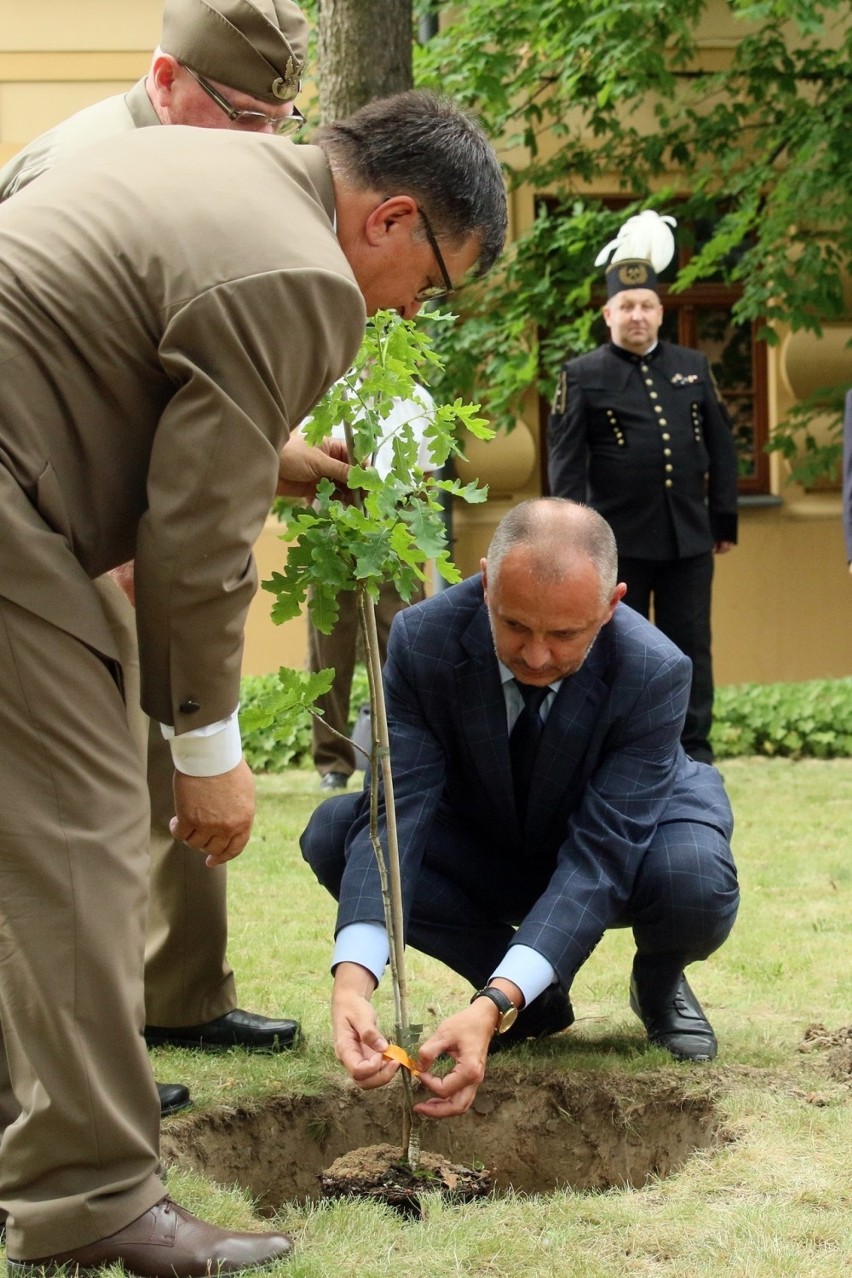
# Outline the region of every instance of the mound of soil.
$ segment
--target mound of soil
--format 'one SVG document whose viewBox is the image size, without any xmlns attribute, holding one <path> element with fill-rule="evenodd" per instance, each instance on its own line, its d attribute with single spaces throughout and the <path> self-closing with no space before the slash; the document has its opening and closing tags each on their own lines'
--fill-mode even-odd
<svg viewBox="0 0 852 1278">
<path fill-rule="evenodd" d="M 799 1050 L 803 1052 L 820 1051 L 827 1053 L 827 1068 L 831 1077 L 839 1081 L 844 1082 L 852 1080 L 852 1026 L 843 1027 L 831 1032 L 822 1023 L 814 1023 L 806 1028 Z"/>
<path fill-rule="evenodd" d="M 421 1212 L 420 1195 L 437 1192 L 450 1202 L 465 1202 L 488 1195 L 493 1187 L 493 1177 L 489 1172 L 461 1166 L 430 1152 L 422 1152 L 417 1171 L 413 1171 L 401 1158 L 399 1146 L 380 1144 L 350 1151 L 338 1158 L 319 1177 L 322 1196 L 326 1198 L 355 1197 L 379 1200 L 408 1216 L 418 1217 Z"/>
</svg>

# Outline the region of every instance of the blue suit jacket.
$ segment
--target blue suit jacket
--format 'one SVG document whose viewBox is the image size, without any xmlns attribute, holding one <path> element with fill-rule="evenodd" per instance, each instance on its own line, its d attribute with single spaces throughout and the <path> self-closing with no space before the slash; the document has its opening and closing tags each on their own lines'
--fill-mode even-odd
<svg viewBox="0 0 852 1278">
<path fill-rule="evenodd" d="M 527 828 L 522 832 L 515 811 L 509 755 L 506 705 L 479 575 L 397 615 L 391 631 L 385 673 L 393 775 L 406 913 L 425 854 L 431 860 L 469 855 L 478 861 L 477 874 L 501 876 L 510 897 L 506 920 L 520 924 L 514 939 L 543 953 L 557 971 L 574 970 L 623 913 L 644 854 L 660 822 L 685 821 L 710 824 L 730 838 L 733 817 L 718 772 L 687 758 L 679 742 L 689 691 L 691 663 L 667 638 L 631 609 L 620 603 L 578 672 L 563 681 L 544 726 L 530 795 Z M 367 799 L 348 837 L 337 929 L 353 922 L 385 922 L 368 828 Z"/>
</svg>

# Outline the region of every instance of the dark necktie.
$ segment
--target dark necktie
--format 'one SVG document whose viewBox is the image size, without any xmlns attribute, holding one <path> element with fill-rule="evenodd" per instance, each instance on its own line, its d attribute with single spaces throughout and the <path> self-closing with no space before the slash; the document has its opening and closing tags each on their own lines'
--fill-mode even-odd
<svg viewBox="0 0 852 1278">
<path fill-rule="evenodd" d="M 548 686 L 539 687 L 523 684 L 516 680 L 516 685 L 524 699 L 524 705 L 509 735 L 509 748 L 512 770 L 516 808 L 522 825 L 525 821 L 527 804 L 537 750 L 543 727 L 540 713 L 542 705 L 550 690 Z"/>
</svg>

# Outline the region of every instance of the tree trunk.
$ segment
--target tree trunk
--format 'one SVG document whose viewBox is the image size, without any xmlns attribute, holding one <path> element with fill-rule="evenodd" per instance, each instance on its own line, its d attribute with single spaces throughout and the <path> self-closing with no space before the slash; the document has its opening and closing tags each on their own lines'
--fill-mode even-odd
<svg viewBox="0 0 852 1278">
<path fill-rule="evenodd" d="M 410 89 L 413 83 L 412 72 L 413 20 L 412 0 L 318 0 L 318 73 L 320 116 L 324 124 L 348 115 L 370 101 Z"/>
</svg>

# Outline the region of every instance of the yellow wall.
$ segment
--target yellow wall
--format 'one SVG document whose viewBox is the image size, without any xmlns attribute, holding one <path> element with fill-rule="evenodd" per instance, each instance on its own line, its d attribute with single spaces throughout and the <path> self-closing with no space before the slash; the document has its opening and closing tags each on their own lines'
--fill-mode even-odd
<svg viewBox="0 0 852 1278">
<path fill-rule="evenodd" d="M 772 463 L 772 488 L 781 501 L 776 508 L 743 510 L 740 547 L 717 563 L 714 611 L 714 648 L 718 683 L 845 675 L 852 673 L 852 583 L 846 570 L 838 493 L 806 494 L 785 484 L 784 466 L 776 457 Z M 145 72 L 160 31 L 161 0 L 0 0 L 0 164 L 30 139 L 79 108 L 124 89 Z M 491 499 L 483 506 L 455 510 L 455 556 L 463 572 L 475 571 L 495 523 L 512 502 L 538 493 L 538 404 L 531 394 L 515 433 L 472 448 L 465 478 L 477 476 L 491 485 Z M 776 422 L 815 379 L 824 382 L 827 367 L 849 367 L 849 325 L 833 325 L 821 342 L 810 335 L 795 335 L 770 354 L 770 423 Z M 301 666 L 305 656 L 305 627 L 302 619 L 275 628 L 269 619 L 269 595 L 260 591 L 252 606 L 246 640 L 245 672 L 262 673 L 283 664 Z M 702 61 L 717 66 L 729 56 L 733 41 L 726 5 L 719 0 L 710 10 L 702 29 Z M 271 522 L 257 547 L 261 577 L 280 565 L 284 551 Z M 531 223 L 535 192 L 520 190 L 511 197 L 511 232 L 517 234 Z"/>
<path fill-rule="evenodd" d="M 6 160 L 23 144 L 80 108 L 127 88 L 146 71 L 160 32 L 161 0 L 15 0 L 0 0 L 0 164 Z"/>
</svg>

